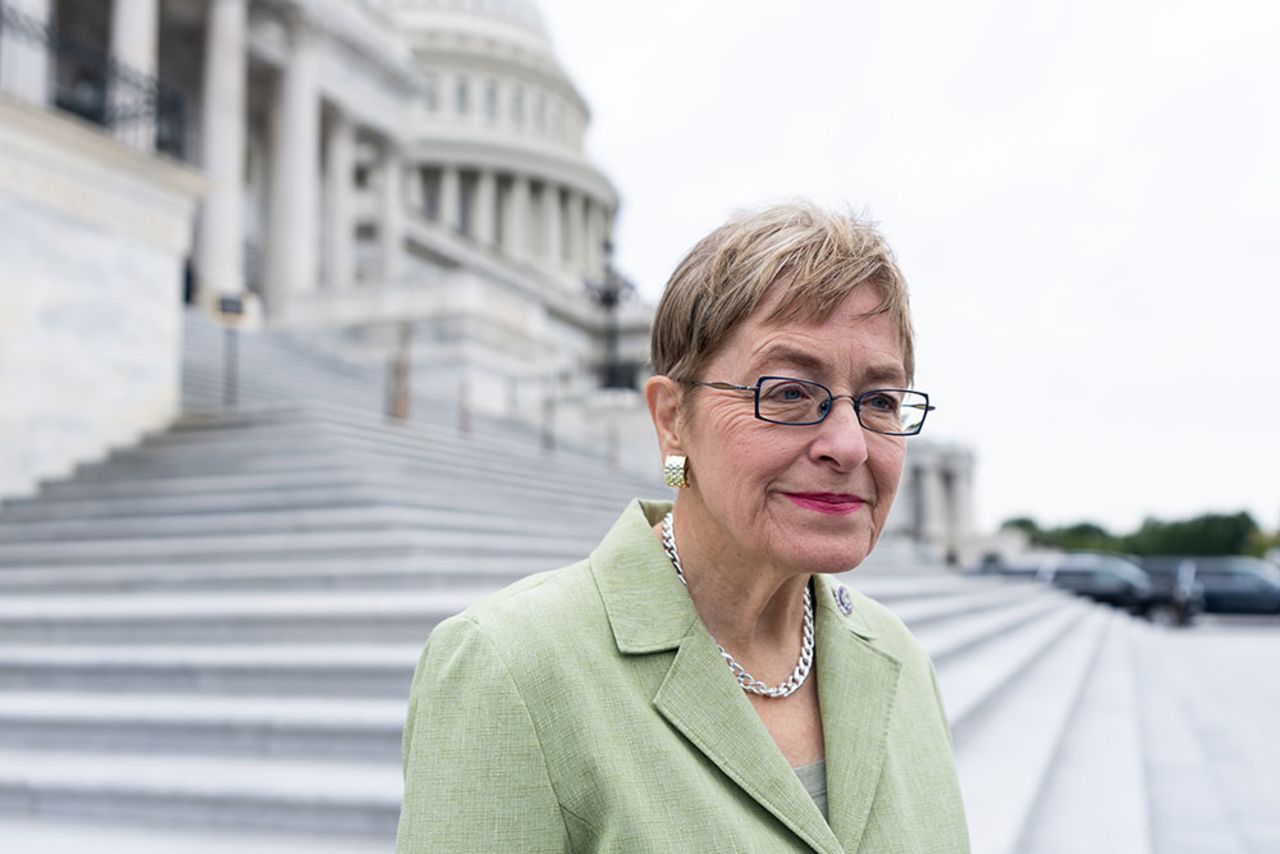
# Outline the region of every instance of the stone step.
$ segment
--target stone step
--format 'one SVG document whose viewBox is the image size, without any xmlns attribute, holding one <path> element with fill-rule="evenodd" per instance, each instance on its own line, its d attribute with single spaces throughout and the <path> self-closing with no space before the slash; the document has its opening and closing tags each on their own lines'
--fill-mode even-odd
<svg viewBox="0 0 1280 854">
<path fill-rule="evenodd" d="M 542 459 L 547 454 L 540 445 L 542 435 L 525 427 L 495 425 L 485 421 L 487 429 L 461 433 L 455 424 L 437 424 L 428 422 L 390 423 L 375 417 L 342 414 L 320 409 L 300 409 L 274 415 L 269 419 L 246 422 L 231 420 L 224 424 L 203 418 L 198 428 L 176 429 L 148 436 L 137 446 L 116 452 L 113 456 L 119 460 L 158 459 L 197 449 L 216 455 L 233 455 L 258 446 L 277 446 L 291 442 L 320 442 L 362 437 L 401 447 L 429 448 L 440 444 L 473 453 L 501 452 L 503 456 L 526 461 Z M 597 455 L 584 453 L 572 446 L 558 449 L 568 466 L 600 468 L 601 461 Z"/>
<path fill-rule="evenodd" d="M 957 645 L 961 651 L 939 656 L 935 662 L 954 737 L 958 744 L 970 722 L 978 720 L 986 708 L 1003 702 L 1006 692 L 1027 669 L 1034 665 L 1093 611 L 1089 606 L 1064 602 L 1057 605 L 1047 605 L 1037 613 L 1029 603 L 1007 629 L 986 632 L 978 643 L 968 639 Z"/>
<path fill-rule="evenodd" d="M 988 642 L 998 641 L 1033 623 L 1052 616 L 1060 610 L 1061 600 L 1054 596 L 1032 595 L 1010 599 L 1009 603 L 972 615 L 957 613 L 950 619 L 928 622 L 921 626 L 911 626 L 913 633 L 929 653 L 936 668 L 949 667 L 954 660 Z M 1000 682 L 992 679 L 991 686 L 998 687 Z"/>
<path fill-rule="evenodd" d="M 1038 591 L 1007 587 L 959 591 L 947 596 L 915 597 L 894 602 L 892 609 L 897 616 L 910 626 L 913 632 L 917 634 L 931 624 L 962 618 L 968 621 L 993 611 L 997 611 L 1035 599 Z"/>
<path fill-rule="evenodd" d="M 554 503 L 545 501 L 532 502 L 502 491 L 460 489 L 439 479 L 411 484 L 394 484 L 384 478 L 380 481 L 371 479 L 338 488 L 318 489 L 305 484 L 296 486 L 286 481 L 272 487 L 231 491 L 180 493 L 108 498 L 49 498 L 6 503 L 0 511 L 0 520 L 6 523 L 54 520 L 189 515 L 205 513 L 391 505 L 431 510 L 492 511 L 496 508 L 530 518 L 556 518 L 565 515 Z M 598 508 L 599 512 L 617 514 L 625 505 Z"/>
<path fill-rule="evenodd" d="M 1136 695 L 1132 643 L 1135 623 L 1117 615 L 1111 618 L 1096 661 L 1079 698 L 1016 848 L 1020 854 L 1075 854 L 1084 850 L 1096 854 L 1151 854 L 1152 850 L 1140 721 Z"/>
<path fill-rule="evenodd" d="M 175 645 L 127 645 L 9 644 L 0 646 L 0 690 L 99 693 L 146 693 L 227 695 L 384 698 L 406 702 L 413 673 L 426 636 L 414 643 L 319 643 L 292 645 Z"/>
<path fill-rule="evenodd" d="M 1098 651 L 1110 614 L 1101 608 L 1067 609 L 1066 631 L 1044 631 L 1042 638 L 1026 638 L 1028 647 L 1047 637 L 1033 658 L 1014 675 L 1007 675 L 997 703 L 988 700 L 953 723 L 957 767 L 965 800 L 973 850 L 995 854 L 1015 854 L 1021 835 Z M 958 713 L 964 714 L 964 702 L 959 703 Z M 976 651 L 967 658 L 979 659 Z"/>
<path fill-rule="evenodd" d="M 356 474 L 356 462 L 339 468 L 323 463 L 319 467 L 254 469 L 242 471 L 212 470 L 206 473 L 154 475 L 141 472 L 124 471 L 109 479 L 77 479 L 44 485 L 44 496 L 56 499 L 123 497 L 204 494 L 222 494 L 289 487 L 305 483 L 339 492 L 346 487 L 386 484 L 435 490 L 451 489 L 457 492 L 545 502 L 554 495 L 556 504 L 570 507 L 621 504 L 633 496 L 663 494 L 663 488 L 651 485 L 643 489 L 599 474 L 593 479 L 569 479 L 553 473 L 553 466 L 544 472 L 503 471 L 497 468 L 472 471 L 426 466 L 407 460 L 370 457 L 357 464 L 361 474 Z"/>
<path fill-rule="evenodd" d="M 469 531 L 480 534 L 504 534 L 557 535 L 576 539 L 602 535 L 612 520 L 598 519 L 594 525 L 577 517 L 527 518 L 508 513 L 503 514 L 444 508 L 423 508 L 381 505 L 311 508 L 280 507 L 249 512 L 215 512 L 144 517 L 133 516 L 90 519 L 57 519 L 42 521 L 12 521 L 0 513 L 0 551 L 13 544 L 56 541 L 63 543 L 79 540 L 115 540 L 143 536 L 165 539 L 177 537 L 285 533 L 304 535 L 315 532 L 362 531 L 372 535 L 389 528 L 443 529 L 455 532 Z"/>
<path fill-rule="evenodd" d="M 219 495 L 304 486 L 320 491 L 339 492 L 345 488 L 365 486 L 370 479 L 352 469 L 332 470 L 208 475 L 160 480 L 145 478 L 123 478 L 109 482 L 83 482 L 72 479 L 42 484 L 39 501 L 80 499 L 103 500 L 134 497 L 155 497 L 194 494 Z M 15 504 L 25 503 L 16 499 Z"/>
<path fill-rule="evenodd" d="M 1251 851 L 1280 851 L 1280 785 L 1275 771 L 1280 765 L 1280 738 L 1258 736 L 1275 732 L 1275 710 L 1280 707 L 1280 639 L 1274 614 L 1269 621 L 1257 617 L 1221 615 L 1206 626 L 1205 634 L 1168 630 L 1152 635 L 1159 638 L 1165 683 L 1189 715 L 1191 727 L 1212 763 L 1214 777 L 1231 812 L 1231 821 Z"/>
<path fill-rule="evenodd" d="M 69 818 L 54 812 L 36 817 L 0 817 L 0 839 L 4 840 L 4 854 L 84 854 L 87 850 L 100 854 L 391 854 L 393 841 L 383 836 L 367 837 L 345 837 L 323 836 L 305 832 L 286 834 L 271 831 L 251 832 L 222 829 L 207 829 L 194 833 L 190 829 L 162 827 L 154 825 L 134 826 L 108 823 L 112 817 L 103 817 L 103 822 L 90 822 L 81 817 Z"/>
<path fill-rule="evenodd" d="M 1167 663 L 1171 651 L 1161 629 L 1148 629 L 1135 637 L 1136 683 L 1141 720 L 1142 744 L 1150 810 L 1152 848 L 1160 854 L 1196 854 L 1211 851 L 1215 854 L 1246 854 L 1267 849 L 1251 847 L 1238 824 L 1237 807 L 1224 787 L 1224 780 L 1211 747 L 1205 743 L 1184 695 L 1171 679 Z M 1261 738 L 1255 729 L 1248 733 L 1251 750 L 1257 750 L 1275 739 Z M 1274 781 L 1274 765 L 1264 779 Z"/>
<path fill-rule="evenodd" d="M 50 487 L 38 500 L 14 501 L 0 509 L 0 519 L 7 522 L 150 515 L 180 515 L 231 510 L 270 509 L 284 507 L 339 507 L 373 503 L 424 508 L 497 513 L 541 519 L 604 515 L 616 518 L 632 497 L 664 497 L 666 490 L 660 487 L 630 493 L 619 488 L 614 495 L 578 494 L 558 486 L 553 493 L 543 486 L 457 484 L 441 478 L 414 478 L 374 472 L 355 478 L 320 476 L 298 472 L 290 473 L 222 475 L 166 480 L 121 480 L 99 484 L 66 483 Z M 301 502 L 295 500 L 300 492 L 306 496 Z"/>
<path fill-rule="evenodd" d="M 364 762 L 242 757 L 185 757 L 176 762 L 173 756 L 9 749 L 0 750 L 0 812 L 166 823 L 175 821 L 209 827 L 265 828 L 321 834 L 343 834 L 390 839 L 395 833 L 402 787 L 399 765 L 393 762 Z"/>
<path fill-rule="evenodd" d="M 184 420 L 197 420 L 204 426 L 217 429 L 216 420 L 223 417 L 232 418 L 245 408 L 255 413 L 275 407 L 296 409 L 304 415 L 293 418 L 297 423 L 344 424 L 358 425 L 362 429 L 376 428 L 390 435 L 430 434 L 438 438 L 463 437 L 467 442 L 496 444 L 513 449 L 517 455 L 540 452 L 542 439 L 540 429 L 532 422 L 482 413 L 472 413 L 465 435 L 460 431 L 456 409 L 452 403 L 419 397 L 414 402 L 409 420 L 400 423 L 388 420 L 381 402 L 371 405 L 322 396 L 262 393 L 242 397 L 241 406 L 232 410 L 222 409 L 220 389 L 214 397 L 193 406 L 183 404 Z M 557 449 L 569 455 L 594 459 L 598 464 L 602 459 L 598 450 L 557 439 Z"/>
<path fill-rule="evenodd" d="M 406 700 L 393 698 L 321 698 L 286 696 L 255 697 L 178 694 L 123 694 L 0 691 L 0 749 L 81 750 L 108 753 L 283 757 L 374 760 L 399 763 L 402 732 L 406 714 Z"/>
<path fill-rule="evenodd" d="M 252 473 L 330 472 L 356 469 L 369 475 L 393 472 L 410 479 L 440 479 L 447 484 L 487 484 L 505 490 L 517 486 L 543 494 L 560 492 L 598 497 L 632 493 L 638 488 L 651 488 L 656 484 L 615 473 L 601 477 L 601 472 L 573 468 L 555 456 L 522 462 L 493 453 L 469 454 L 451 446 L 425 449 L 396 448 L 363 438 L 284 451 L 258 450 L 235 455 L 217 456 L 192 454 L 171 460 L 118 460 L 113 458 L 78 471 L 74 480 L 85 485 L 122 480 L 146 480 L 161 481 Z"/>
<path fill-rule="evenodd" d="M 0 636 L 8 642 L 30 643 L 109 644 L 163 643 L 296 643 L 308 641 L 351 642 L 424 641 L 435 625 L 493 591 L 494 587 L 426 591 L 310 591 L 206 592 L 198 597 L 169 592 L 17 597 L 0 600 Z"/>
<path fill-rule="evenodd" d="M 252 559 L 305 560 L 340 556 L 376 558 L 407 558 L 419 554 L 452 554 L 461 559 L 471 556 L 543 556 L 567 564 L 588 554 L 597 541 L 587 538 L 572 541 L 563 536 L 485 533 L 437 530 L 387 529 L 371 532 L 309 532 L 305 536 L 288 534 L 236 534 L 159 538 L 146 537 L 65 542 L 11 543 L 0 549 L 0 567 L 51 565 L 81 565 L 90 560 L 97 564 L 124 563 L 165 563 L 219 561 L 227 558 Z"/>
<path fill-rule="evenodd" d="M 194 433 L 165 434 L 151 437 L 140 445 L 114 452 L 107 463 L 136 466 L 158 466 L 192 463 L 198 451 L 198 459 L 233 460 L 252 455 L 287 454 L 330 447 L 371 447 L 427 456 L 446 454 L 463 458 L 474 464 L 491 460 L 498 454 L 504 462 L 526 466 L 536 466 L 548 456 L 539 444 L 539 437 L 520 434 L 463 435 L 454 430 L 425 429 L 417 426 L 387 427 L 376 422 L 336 421 L 301 413 L 292 420 L 272 424 L 237 426 L 224 430 L 206 428 Z M 599 471 L 602 460 L 565 449 L 556 455 L 563 468 L 575 471 Z M 109 465 L 100 463 L 85 467 L 84 471 L 111 470 Z"/>
<path fill-rule="evenodd" d="M 557 568 L 566 562 L 554 557 L 489 556 L 461 559 L 453 555 L 428 554 L 404 558 L 326 558 L 301 561 L 257 560 L 138 564 L 123 563 L 46 566 L 0 566 L 0 593 L 9 596 L 33 593 L 102 593 L 106 592 L 232 590 L 247 593 L 262 590 L 374 590 L 407 589 L 429 590 L 485 586 L 496 589 L 533 573 Z"/>
</svg>

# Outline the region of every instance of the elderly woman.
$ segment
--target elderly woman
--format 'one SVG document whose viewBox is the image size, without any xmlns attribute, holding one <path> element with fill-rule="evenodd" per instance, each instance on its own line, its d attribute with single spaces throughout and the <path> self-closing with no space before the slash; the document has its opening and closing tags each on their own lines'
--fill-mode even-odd
<svg viewBox="0 0 1280 854">
<path fill-rule="evenodd" d="M 652 336 L 653 377 L 644 389 L 675 502 L 634 501 L 587 560 L 518 582 L 436 627 L 417 669 L 404 739 L 406 788 L 398 838 L 399 852 L 963 852 L 969 847 L 947 726 L 930 661 L 897 617 L 830 577 L 858 565 L 876 545 L 898 488 L 907 437 L 918 433 L 930 408 L 926 394 L 912 390 L 913 347 L 905 284 L 881 235 L 859 220 L 801 205 L 782 205 L 731 221 L 702 240 L 675 270 L 658 308 Z"/>
</svg>

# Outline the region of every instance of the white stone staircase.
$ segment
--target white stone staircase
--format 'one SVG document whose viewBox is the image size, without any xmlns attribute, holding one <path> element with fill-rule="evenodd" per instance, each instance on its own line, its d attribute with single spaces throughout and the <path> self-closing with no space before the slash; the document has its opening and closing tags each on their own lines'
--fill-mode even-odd
<svg viewBox="0 0 1280 854">
<path fill-rule="evenodd" d="M 434 623 L 529 572 L 562 565 L 585 555 L 632 495 L 662 495 L 656 482 L 614 471 L 585 451 L 561 447 L 548 457 L 534 432 L 512 423 L 483 422 L 462 436 L 447 404 L 420 399 L 410 425 L 389 427 L 378 413 L 382 379 L 268 335 L 245 335 L 240 411 L 217 413 L 217 336 L 193 318 L 188 322 L 187 415 L 172 429 L 0 510 L 0 849 L 11 854 L 81 850 L 136 852 L 388 852 L 400 798 L 399 747 L 409 681 L 422 644 Z M 848 575 L 848 582 L 888 605 L 907 622 L 933 657 L 950 716 L 976 853 L 1251 851 L 1249 838 L 1209 774 L 1192 830 L 1227 842 L 1184 846 L 1179 795 L 1161 791 L 1169 772 L 1183 785 L 1212 763 L 1187 715 L 1187 691 L 1167 669 L 1163 632 L 1038 586 L 954 577 L 939 571 L 900 576 L 883 571 Z M 1173 771 L 1164 767 L 1170 742 L 1188 746 Z"/>
</svg>

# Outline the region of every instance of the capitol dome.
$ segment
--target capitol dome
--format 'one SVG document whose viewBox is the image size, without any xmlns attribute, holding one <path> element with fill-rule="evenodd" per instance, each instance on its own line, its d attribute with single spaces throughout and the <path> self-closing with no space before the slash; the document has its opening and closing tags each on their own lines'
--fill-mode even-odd
<svg viewBox="0 0 1280 854">
<path fill-rule="evenodd" d="M 383 7 L 409 46 L 422 87 L 408 121 L 406 157 L 423 191 L 415 205 L 431 223 L 525 270 L 536 268 L 548 279 L 576 294 L 583 279 L 599 280 L 619 199 L 611 180 L 588 158 L 583 141 L 590 122 L 590 107 L 555 56 L 542 14 L 532 0 L 384 0 Z"/>
<path fill-rule="evenodd" d="M 400 25 L 408 32 L 450 32 L 516 43 L 549 54 L 551 50 L 550 36 L 541 12 L 531 0 L 388 0 L 386 5 Z"/>
</svg>

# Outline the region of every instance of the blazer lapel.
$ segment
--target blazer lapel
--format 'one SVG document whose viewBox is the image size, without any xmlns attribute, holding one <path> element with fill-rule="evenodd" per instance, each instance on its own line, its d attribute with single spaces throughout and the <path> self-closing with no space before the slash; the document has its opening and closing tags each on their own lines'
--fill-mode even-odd
<svg viewBox="0 0 1280 854">
<path fill-rule="evenodd" d="M 671 506 L 666 502 L 633 502 L 591 556 L 592 571 L 608 614 L 617 647 L 625 655 L 677 650 L 667 674 L 653 699 L 654 707 L 725 775 L 814 849 L 825 854 L 845 854 L 834 834 L 731 675 L 651 528 Z"/>
<path fill-rule="evenodd" d="M 871 631 L 856 608 L 848 617 L 837 608 L 834 592 L 839 583 L 826 575 L 814 577 L 818 600 L 816 634 L 816 664 L 825 743 L 829 816 L 832 829 L 847 852 L 858 852 L 874 799 L 887 748 L 887 735 L 901 668 L 899 660 L 871 644 Z"/>
<path fill-rule="evenodd" d="M 711 637 L 700 627 L 683 640 L 665 679 L 654 698 L 654 704 L 660 713 L 734 782 L 816 851 L 832 854 L 844 854 L 844 849 L 763 725 L 753 707 L 731 675 Z"/>
</svg>

